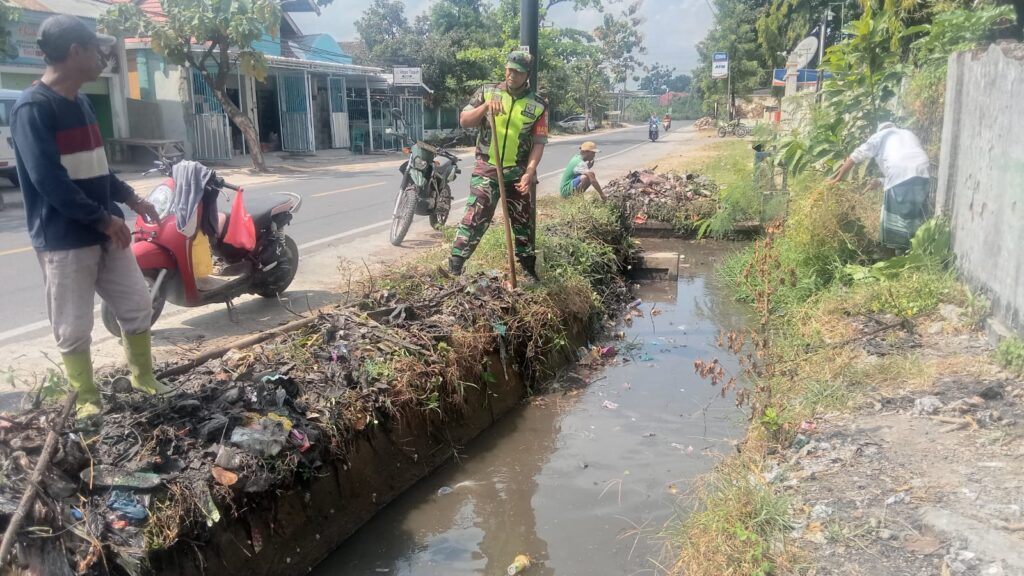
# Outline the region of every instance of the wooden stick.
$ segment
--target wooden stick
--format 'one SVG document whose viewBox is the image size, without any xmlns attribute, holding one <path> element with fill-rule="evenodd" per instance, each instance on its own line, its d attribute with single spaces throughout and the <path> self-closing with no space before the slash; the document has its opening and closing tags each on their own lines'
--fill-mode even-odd
<svg viewBox="0 0 1024 576">
<path fill-rule="evenodd" d="M 47 468 L 56 448 L 59 437 L 63 430 L 64 422 L 68 417 L 78 395 L 78 390 L 73 390 L 66 398 L 62 408 L 60 418 L 52 426 L 48 434 L 38 461 L 29 479 L 28 484 L 20 502 L 5 531 L 0 549 L 0 566 L 5 561 L 12 548 L 18 531 L 34 500 L 45 469 Z"/>
<path fill-rule="evenodd" d="M 275 329 L 262 332 L 253 335 L 233 342 L 227 345 L 209 350 L 198 355 L 186 362 L 172 367 L 157 374 L 157 379 L 162 379 L 183 374 L 213 359 L 220 358 L 233 349 L 244 349 L 271 339 L 278 336 L 301 329 L 315 322 L 319 316 L 313 316 L 297 320 Z"/>
<path fill-rule="evenodd" d="M 500 199 L 503 210 L 505 232 L 509 264 L 510 278 L 510 282 L 512 289 L 516 289 L 517 285 L 514 252 L 514 244 L 505 189 L 505 183 L 503 171 L 503 164 L 502 151 L 497 139 L 497 134 L 494 116 L 490 109 L 488 109 L 487 116 L 497 157 L 496 167 L 497 171 Z"/>
<path fill-rule="evenodd" d="M 948 424 L 964 424 L 967 422 L 962 418 L 957 418 L 942 416 L 929 416 L 929 418 L 937 422 Z"/>
</svg>

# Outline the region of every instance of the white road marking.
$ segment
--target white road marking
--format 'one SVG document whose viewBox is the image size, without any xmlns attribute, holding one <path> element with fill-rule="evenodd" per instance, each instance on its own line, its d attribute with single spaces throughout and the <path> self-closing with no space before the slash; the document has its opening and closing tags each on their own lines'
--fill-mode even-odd
<svg viewBox="0 0 1024 576">
<path fill-rule="evenodd" d="M 299 250 L 303 250 L 355 235 L 391 225 L 393 219 L 390 219 L 374 223 L 299 245 Z M 50 326 L 49 319 L 24 325 L 0 333 L 0 342 L 28 333 L 45 328 Z M 598 161 L 617 156 L 628 152 L 648 143 L 644 141 L 619 151 L 601 156 Z M 346 191 L 377 186 L 385 183 L 375 183 L 356 187 L 328 192 L 313 195 L 314 197 Z M 546 178 L 561 173 L 564 169 L 557 169 L 541 175 L 540 178 Z M 458 200 L 453 200 L 453 206 L 468 201 L 468 196 Z M 0 257 L 9 253 L 25 251 L 32 248 L 27 248 L 6 252 L 0 252 Z M 93 313 L 98 315 L 100 307 L 96 306 Z"/>
</svg>

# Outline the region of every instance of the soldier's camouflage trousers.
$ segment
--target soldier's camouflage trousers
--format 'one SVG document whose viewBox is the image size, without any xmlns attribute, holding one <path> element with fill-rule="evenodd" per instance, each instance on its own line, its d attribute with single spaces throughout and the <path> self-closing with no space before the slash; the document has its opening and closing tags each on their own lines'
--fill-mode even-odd
<svg viewBox="0 0 1024 576">
<path fill-rule="evenodd" d="M 471 185 L 465 213 L 458 228 L 452 249 L 452 255 L 468 259 L 475 250 L 491 222 L 496 209 L 500 203 L 500 194 L 497 180 L 475 175 L 471 179 Z M 518 178 L 506 181 L 505 190 L 508 201 L 509 216 L 515 241 L 515 253 L 520 257 L 533 255 L 534 249 L 530 242 L 530 233 L 532 228 L 529 192 L 520 192 L 515 188 Z"/>
</svg>

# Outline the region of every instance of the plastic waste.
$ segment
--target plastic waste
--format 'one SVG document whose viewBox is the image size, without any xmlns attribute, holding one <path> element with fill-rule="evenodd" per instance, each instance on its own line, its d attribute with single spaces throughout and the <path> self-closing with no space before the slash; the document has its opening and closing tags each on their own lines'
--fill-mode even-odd
<svg viewBox="0 0 1024 576">
<path fill-rule="evenodd" d="M 289 434 L 289 441 L 294 445 L 298 447 L 300 452 L 304 453 L 310 449 L 311 445 L 306 434 L 296 429 L 292 429 Z"/>
<path fill-rule="evenodd" d="M 229 470 L 233 470 L 239 467 L 241 463 L 237 450 L 228 446 L 218 446 L 215 460 L 215 464 L 220 467 Z"/>
<path fill-rule="evenodd" d="M 437 495 L 440 496 L 445 496 L 450 494 L 454 492 L 453 488 L 447 486 L 443 486 L 438 490 Z"/>
<path fill-rule="evenodd" d="M 107 505 L 111 510 L 117 512 L 120 519 L 126 520 L 130 523 L 140 523 L 148 519 L 149 513 L 145 506 L 141 503 L 135 495 L 127 491 L 115 490 L 110 493 L 108 498 Z"/>
<path fill-rule="evenodd" d="M 619 405 L 611 401 L 607 400 L 605 400 L 602 404 L 603 407 L 607 409 L 613 410 L 617 409 Z"/>
<path fill-rule="evenodd" d="M 615 346 L 608 346 L 604 347 L 601 347 L 599 353 L 602 358 L 611 358 L 617 355 L 618 351 Z"/>
<path fill-rule="evenodd" d="M 331 352 L 332 358 L 332 362 L 337 363 L 340 358 L 344 358 L 348 356 L 349 352 L 348 348 L 346 344 L 342 342 L 334 345 Z"/>
<path fill-rule="evenodd" d="M 268 457 L 277 455 L 287 443 L 288 433 L 283 422 L 274 418 L 264 417 L 250 426 L 244 427 L 237 427 L 233 430 L 230 441 L 234 445 L 258 456 Z"/>
<path fill-rule="evenodd" d="M 792 443 L 792 448 L 796 450 L 800 450 L 809 444 L 810 440 L 808 437 L 802 434 L 798 434 L 794 439 Z"/>
<path fill-rule="evenodd" d="M 287 417 L 283 415 L 275 413 L 269 413 L 264 417 L 271 419 L 281 422 L 283 426 L 286 431 L 291 431 L 293 427 L 291 420 Z M 278 391 L 283 393 L 283 390 Z"/>
<path fill-rule="evenodd" d="M 670 446 L 675 448 L 687 454 L 693 454 L 694 450 L 693 446 L 684 446 L 680 444 L 676 443 L 671 443 Z"/>
<path fill-rule="evenodd" d="M 155 488 L 160 485 L 162 479 L 159 474 L 143 472 L 129 472 L 111 465 L 97 465 L 91 468 L 85 468 L 80 475 L 82 481 L 95 487 L 107 487 L 114 488 L 118 487 L 145 490 Z"/>
<path fill-rule="evenodd" d="M 507 567 L 507 576 L 515 576 L 523 573 L 530 568 L 531 564 L 530 558 L 527 555 L 521 554 L 516 556 L 513 562 Z"/>
<path fill-rule="evenodd" d="M 642 304 L 642 299 L 638 298 L 632 302 L 627 306 L 627 310 L 630 309 L 638 307 Z"/>
</svg>

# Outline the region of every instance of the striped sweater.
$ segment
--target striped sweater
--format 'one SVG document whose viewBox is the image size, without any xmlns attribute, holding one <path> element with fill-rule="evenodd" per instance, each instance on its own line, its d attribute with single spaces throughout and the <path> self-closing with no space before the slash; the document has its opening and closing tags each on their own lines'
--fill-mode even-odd
<svg viewBox="0 0 1024 576">
<path fill-rule="evenodd" d="M 39 251 L 66 250 L 102 244 L 109 239 L 104 232 L 112 216 L 123 217 L 123 213 L 113 202 L 127 202 L 135 197 L 133 189 L 115 177 L 110 171 L 94 111 L 88 99 L 80 93 L 73 102 L 41 83 L 37 83 L 22 93 L 11 113 L 11 126 L 16 154 L 18 174 L 24 198 L 28 228 L 33 247 Z"/>
</svg>

